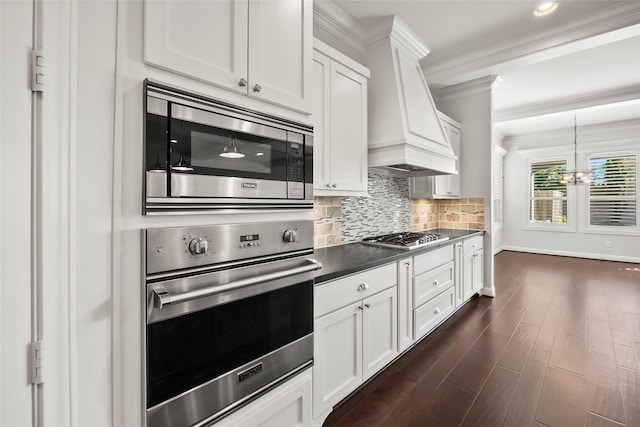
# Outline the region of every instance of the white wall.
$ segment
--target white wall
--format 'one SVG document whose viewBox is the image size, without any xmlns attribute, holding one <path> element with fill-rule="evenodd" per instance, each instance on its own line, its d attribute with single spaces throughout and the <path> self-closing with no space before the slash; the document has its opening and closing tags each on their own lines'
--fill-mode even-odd
<svg viewBox="0 0 640 427">
<path fill-rule="evenodd" d="M 13 2 L 1 1 L 0 6 L 0 236 L 1 241 L 0 250 L 0 426 L 16 426 L 31 425 L 31 387 L 28 382 L 27 350 L 31 335 L 31 198 L 31 96 L 28 65 L 29 54 L 32 43 L 32 2 Z"/>
<path fill-rule="evenodd" d="M 586 205 L 577 201 L 584 200 L 589 187 L 569 188 L 568 198 L 576 197 L 578 192 L 584 193 L 576 201 L 575 230 L 565 232 L 532 230 L 527 228 L 528 216 L 528 159 L 562 155 L 573 156 L 573 128 L 509 138 L 504 141 L 509 150 L 504 162 L 504 226 L 502 243 L 504 249 L 540 253 L 622 261 L 640 262 L 640 233 L 623 230 L 616 234 L 586 232 Z M 579 136 L 578 147 L 579 162 L 587 162 L 584 153 L 589 150 L 598 152 L 633 149 L 637 150 L 640 146 L 639 121 L 631 121 L 593 126 L 588 128 L 578 129 Z M 605 242 L 611 242 L 611 248 L 605 247 Z"/>
</svg>

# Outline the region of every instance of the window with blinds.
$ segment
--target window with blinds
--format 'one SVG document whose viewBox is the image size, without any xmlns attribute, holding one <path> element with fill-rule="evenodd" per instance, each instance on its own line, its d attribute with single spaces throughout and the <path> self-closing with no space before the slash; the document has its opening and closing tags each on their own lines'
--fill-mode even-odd
<svg viewBox="0 0 640 427">
<path fill-rule="evenodd" d="M 590 157 L 589 162 L 591 173 L 591 180 L 589 195 L 589 209 L 590 225 L 601 226 L 635 227 L 637 223 L 637 198 L 636 155 L 623 155 L 619 156 L 606 156 Z"/>
<path fill-rule="evenodd" d="M 536 162 L 530 164 L 529 219 L 529 223 L 542 224 L 568 224 L 567 205 L 567 184 L 560 184 L 560 175 L 567 170 L 567 164 L 566 160 L 555 160 L 557 161 Z"/>
</svg>

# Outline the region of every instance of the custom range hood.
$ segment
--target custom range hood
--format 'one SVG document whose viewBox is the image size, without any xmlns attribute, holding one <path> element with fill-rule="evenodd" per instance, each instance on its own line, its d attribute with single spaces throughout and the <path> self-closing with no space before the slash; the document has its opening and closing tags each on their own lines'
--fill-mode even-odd
<svg viewBox="0 0 640 427">
<path fill-rule="evenodd" d="M 430 52 L 427 47 L 397 16 L 393 15 L 381 19 L 380 23 L 369 35 L 364 59 L 371 72 L 368 93 L 368 168 L 384 168 L 392 175 L 413 176 L 456 174 L 456 157 L 447 138 L 419 63 Z"/>
</svg>

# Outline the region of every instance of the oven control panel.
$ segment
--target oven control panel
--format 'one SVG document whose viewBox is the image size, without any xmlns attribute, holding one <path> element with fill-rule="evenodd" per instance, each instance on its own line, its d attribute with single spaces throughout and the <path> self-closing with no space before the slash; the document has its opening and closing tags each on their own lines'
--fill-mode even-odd
<svg viewBox="0 0 640 427">
<path fill-rule="evenodd" d="M 313 251 L 313 220 L 269 222 L 188 227 L 155 228 L 145 230 L 146 256 L 146 266 L 147 274 L 166 272 L 185 268 L 200 267 L 243 260 L 249 258 L 272 256 L 284 253 L 305 250 Z"/>
</svg>

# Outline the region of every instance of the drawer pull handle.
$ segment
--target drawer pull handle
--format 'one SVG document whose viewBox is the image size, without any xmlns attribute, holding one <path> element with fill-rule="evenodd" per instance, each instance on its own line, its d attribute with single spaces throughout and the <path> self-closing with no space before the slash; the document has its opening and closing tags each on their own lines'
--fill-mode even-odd
<svg viewBox="0 0 640 427">
<path fill-rule="evenodd" d="M 472 245 L 474 249 L 475 248 L 477 247 L 477 244 L 474 244 Z"/>
<path fill-rule="evenodd" d="M 436 279 L 433 283 L 434 288 L 435 287 L 439 285 L 439 281 L 437 280 Z"/>
<path fill-rule="evenodd" d="M 437 307 L 434 311 L 434 315 L 435 315 L 439 314 L 441 310 L 438 308 Z"/>
<path fill-rule="evenodd" d="M 369 289 L 369 287 L 368 283 L 364 282 L 357 287 L 357 291 L 363 291 Z"/>
<path fill-rule="evenodd" d="M 366 308 L 370 308 L 370 304 L 369 303 L 365 303 L 364 306 Z"/>
</svg>

